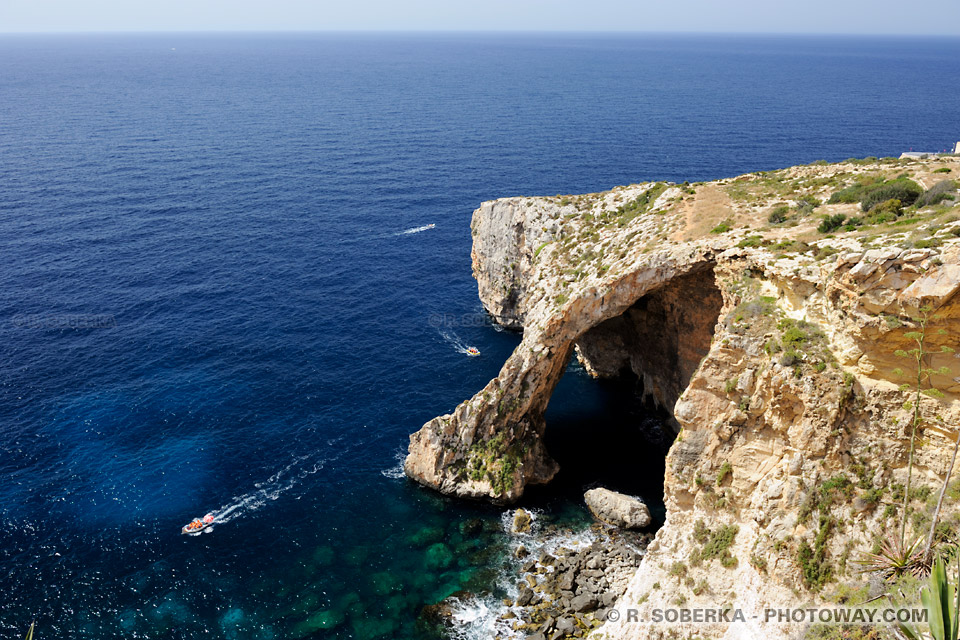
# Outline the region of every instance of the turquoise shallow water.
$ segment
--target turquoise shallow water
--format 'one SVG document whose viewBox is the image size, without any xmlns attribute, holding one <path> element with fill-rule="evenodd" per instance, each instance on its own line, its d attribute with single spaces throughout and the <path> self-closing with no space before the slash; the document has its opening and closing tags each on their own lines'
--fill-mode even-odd
<svg viewBox="0 0 960 640">
<path fill-rule="evenodd" d="M 0 569 L 0 635 L 16 637 L 36 618 L 39 638 L 148 638 L 433 637 L 416 619 L 422 606 L 463 588 L 481 592 L 495 586 L 508 544 L 500 508 L 447 500 L 408 483 L 395 473 L 408 436 L 428 419 L 450 410 L 493 377 L 519 338 L 476 321 L 436 327 L 436 317 L 479 313 L 470 264 L 470 213 L 481 201 L 504 195 L 591 192 L 642 179 L 701 180 L 810 161 L 943 148 L 957 139 L 959 46 L 956 40 L 484 35 L 153 35 L 129 36 L 0 36 Z M 631 385 L 594 383 L 573 367 L 550 405 L 547 443 L 564 468 L 552 489 L 532 492 L 524 503 L 539 510 L 541 521 L 584 527 L 583 488 L 599 481 L 642 495 L 661 512 L 662 447 L 637 435 L 650 418 L 634 401 Z M 213 509 L 230 519 L 195 539 L 179 535 L 182 524 Z M 481 358 L 466 358 L 453 342 L 480 347 Z"/>
</svg>

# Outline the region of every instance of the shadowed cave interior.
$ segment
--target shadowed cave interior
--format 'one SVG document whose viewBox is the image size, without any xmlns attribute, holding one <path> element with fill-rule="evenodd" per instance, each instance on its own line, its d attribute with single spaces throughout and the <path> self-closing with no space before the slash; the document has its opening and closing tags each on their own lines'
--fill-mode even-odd
<svg viewBox="0 0 960 640">
<path fill-rule="evenodd" d="M 576 344 L 580 362 L 571 362 L 553 394 L 546 415 L 545 446 L 561 468 L 548 490 L 572 497 L 595 485 L 645 498 L 657 528 L 664 521 L 663 482 L 665 456 L 679 429 L 672 416 L 672 408 L 710 348 L 723 301 L 711 267 L 670 280 L 665 286 L 642 297 L 621 315 L 607 320 L 583 334 Z M 531 487 L 532 499 L 545 489 Z M 599 379 L 590 378 L 584 368 L 597 374 Z"/>
</svg>

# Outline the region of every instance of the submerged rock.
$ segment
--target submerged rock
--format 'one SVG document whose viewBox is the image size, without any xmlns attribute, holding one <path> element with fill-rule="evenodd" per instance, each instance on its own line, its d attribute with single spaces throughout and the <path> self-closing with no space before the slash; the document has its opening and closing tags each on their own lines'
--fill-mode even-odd
<svg viewBox="0 0 960 640">
<path fill-rule="evenodd" d="M 411 544 L 418 546 L 425 546 L 443 539 L 444 533 L 442 529 L 438 527 L 431 526 L 421 529 L 410 537 Z"/>
<path fill-rule="evenodd" d="M 324 545 L 319 547 L 314 551 L 313 558 L 314 564 L 318 566 L 326 566 L 332 564 L 335 558 L 335 552 L 332 547 Z"/>
<path fill-rule="evenodd" d="M 641 499 L 602 488 L 596 488 L 588 491 L 583 495 L 588 508 L 595 517 L 608 524 L 629 529 L 637 529 L 649 526 L 651 519 L 648 507 Z"/>
<path fill-rule="evenodd" d="M 330 609 L 316 612 L 304 621 L 296 625 L 293 629 L 293 637 L 298 638 L 305 637 L 320 631 L 334 629 L 343 623 L 345 619 L 345 615 L 341 610 L 335 609 Z"/>
<path fill-rule="evenodd" d="M 399 580 L 389 572 L 380 572 L 372 575 L 370 579 L 372 590 L 378 595 L 384 596 L 396 591 L 400 590 L 402 586 Z"/>
<path fill-rule="evenodd" d="M 428 548 L 426 555 L 426 565 L 432 569 L 446 569 L 453 563 L 454 557 L 452 551 L 444 543 L 436 543 Z"/>
<path fill-rule="evenodd" d="M 369 616 L 353 619 L 351 622 L 355 640 L 364 640 L 371 638 L 389 637 L 393 635 L 396 629 L 396 622 L 393 620 Z"/>
</svg>

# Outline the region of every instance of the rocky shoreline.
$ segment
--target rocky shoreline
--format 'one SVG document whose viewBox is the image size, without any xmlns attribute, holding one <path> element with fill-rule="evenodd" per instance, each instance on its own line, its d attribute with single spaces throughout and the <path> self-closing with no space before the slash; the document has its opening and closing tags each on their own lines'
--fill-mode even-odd
<svg viewBox="0 0 960 640">
<path fill-rule="evenodd" d="M 562 546 L 552 551 L 543 550 L 537 558 L 528 560 L 522 565 L 519 592 L 505 618 L 515 630 L 527 633 L 530 640 L 554 640 L 583 637 L 607 620 L 608 612 L 625 592 L 643 557 L 643 550 L 652 538 L 651 534 L 624 532 L 598 524 L 591 527 L 596 537 L 589 545 L 576 547 Z"/>
<path fill-rule="evenodd" d="M 624 530 L 597 521 L 582 532 L 555 524 L 540 525 L 524 508 L 504 514 L 504 528 L 508 529 L 510 556 L 498 585 L 491 585 L 492 590 L 506 592 L 508 596 L 497 600 L 491 591 L 476 593 L 463 591 L 455 593 L 438 603 L 424 607 L 421 616 L 423 623 L 451 637 L 491 637 L 500 640 L 528 639 L 533 640 L 555 640 L 585 637 L 605 622 L 609 612 L 626 591 L 643 558 L 645 548 L 653 539 L 654 533 Z M 494 619 L 486 621 L 483 630 L 476 626 L 476 610 L 485 610 Z"/>
</svg>

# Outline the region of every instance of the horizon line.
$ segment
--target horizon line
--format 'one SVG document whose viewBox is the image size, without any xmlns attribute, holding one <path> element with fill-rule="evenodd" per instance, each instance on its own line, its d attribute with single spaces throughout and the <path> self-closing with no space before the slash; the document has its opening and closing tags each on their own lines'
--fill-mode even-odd
<svg viewBox="0 0 960 640">
<path fill-rule="evenodd" d="M 204 34 L 213 35 L 250 34 L 279 35 L 296 34 L 307 35 L 316 34 L 330 35 L 337 34 L 370 35 L 442 35 L 446 34 L 507 35 L 669 35 L 722 36 L 781 36 L 862 37 L 907 38 L 947 38 L 960 39 L 960 33 L 909 33 L 853 32 L 761 31 L 694 31 L 664 30 L 548 29 L 354 29 L 252 29 L 133 29 L 29 30 L 7 31 L 0 30 L 0 36 L 35 35 L 153 35 Z"/>
</svg>

